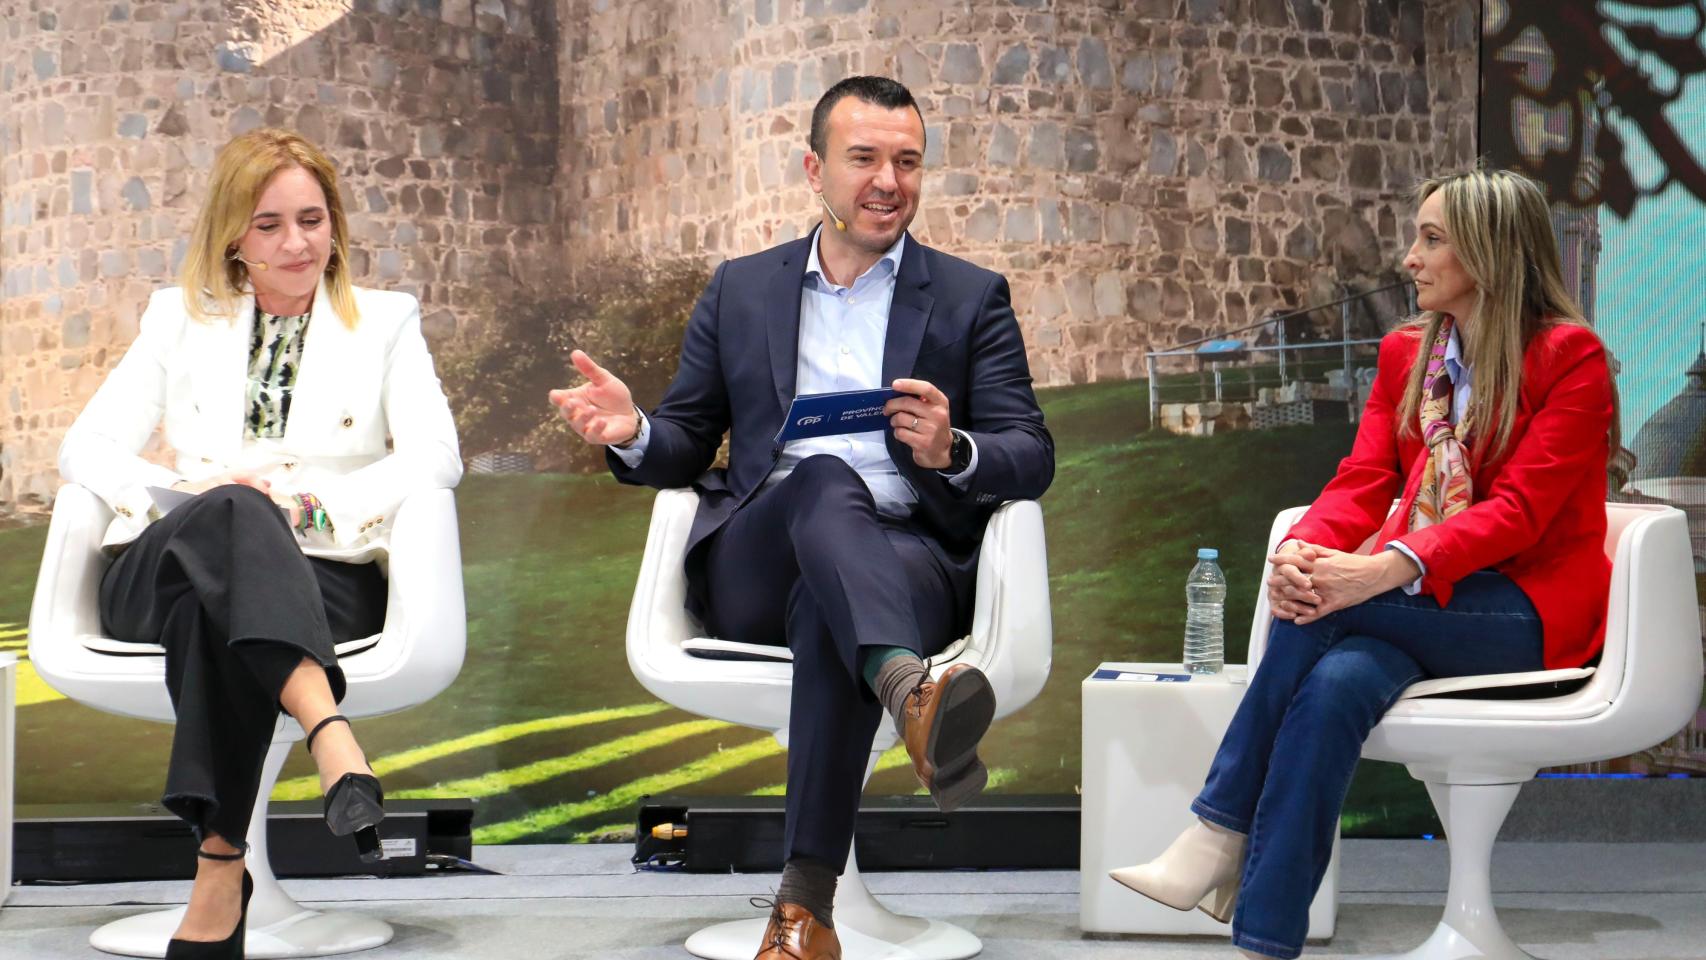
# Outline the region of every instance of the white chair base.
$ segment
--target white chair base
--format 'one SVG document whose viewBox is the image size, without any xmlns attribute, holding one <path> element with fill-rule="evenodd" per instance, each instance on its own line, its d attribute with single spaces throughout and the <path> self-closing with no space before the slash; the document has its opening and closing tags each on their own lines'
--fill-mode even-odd
<svg viewBox="0 0 1706 960">
<path fill-rule="evenodd" d="M 842 960 L 966 960 L 982 951 L 981 939 L 964 929 L 945 922 L 895 914 L 878 902 L 868 889 L 857 866 L 856 853 L 851 853 L 838 885 L 834 905 L 835 932 L 842 947 Z M 763 917 L 717 924 L 694 933 L 684 942 L 687 952 L 704 960 L 751 960 L 758 951 L 769 918 Z M 867 784 L 883 751 L 892 744 L 892 738 L 879 733 L 878 742 L 870 756 L 865 776 Z"/>
<path fill-rule="evenodd" d="M 295 910 L 293 914 L 261 927 L 255 926 L 253 916 L 245 938 L 245 957 L 255 960 L 327 956 L 369 949 L 383 945 L 392 939 L 393 931 L 385 921 L 356 914 L 324 912 L 302 908 L 285 896 L 277 908 Z M 159 958 L 164 956 L 167 941 L 179 925 L 184 909 L 180 908 L 129 917 L 108 924 L 96 930 L 90 937 L 91 946 L 104 952 L 126 956 Z"/>
<path fill-rule="evenodd" d="M 1533 960 L 1504 933 L 1494 908 L 1490 886 L 1490 862 L 1495 839 L 1523 783 L 1519 782 L 1491 783 L 1449 783 L 1434 779 L 1438 773 L 1412 769 L 1412 774 L 1425 781 L 1449 842 L 1450 874 L 1445 913 L 1430 938 L 1411 952 L 1381 960 Z"/>
<path fill-rule="evenodd" d="M 1536 960 L 1532 956 L 1519 948 L 1498 928 L 1496 918 L 1491 930 L 1480 930 L 1478 940 L 1473 940 L 1443 922 L 1437 925 L 1434 931 L 1422 945 L 1405 954 L 1374 958 L 1372 960 Z"/>
<path fill-rule="evenodd" d="M 280 771 L 295 741 L 293 729 L 288 738 L 275 738 L 267 754 L 248 837 L 250 849 L 246 864 L 254 883 L 245 942 L 245 956 L 254 960 L 327 956 L 355 952 L 380 946 L 392 940 L 393 930 L 385 921 L 353 913 L 329 913 L 303 908 L 278 883 L 269 862 L 265 828 L 269 798 Z M 167 942 L 182 920 L 183 907 L 122 918 L 98 928 L 90 937 L 90 945 L 98 950 L 116 955 L 152 958 L 164 958 Z"/>
</svg>

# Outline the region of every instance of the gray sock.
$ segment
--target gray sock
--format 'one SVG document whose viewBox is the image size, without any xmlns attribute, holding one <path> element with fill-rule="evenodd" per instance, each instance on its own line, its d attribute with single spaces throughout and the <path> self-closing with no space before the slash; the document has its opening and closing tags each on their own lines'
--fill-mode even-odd
<svg viewBox="0 0 1706 960">
<path fill-rule="evenodd" d="M 791 859 L 785 864 L 776 898 L 779 903 L 792 903 L 805 908 L 825 927 L 833 929 L 833 905 L 838 876 L 835 870 L 820 862 L 807 859 Z"/>
<path fill-rule="evenodd" d="M 897 729 L 904 731 L 905 722 L 903 715 L 908 697 L 929 674 L 921 659 L 909 653 L 900 656 L 894 656 L 883 662 L 872 684 L 872 689 L 895 722 Z"/>
</svg>

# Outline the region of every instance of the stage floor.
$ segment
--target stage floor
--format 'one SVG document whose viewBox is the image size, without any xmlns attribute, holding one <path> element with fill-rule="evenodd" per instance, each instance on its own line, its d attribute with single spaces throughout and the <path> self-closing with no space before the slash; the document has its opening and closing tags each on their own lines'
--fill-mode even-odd
<svg viewBox="0 0 1706 960">
<path fill-rule="evenodd" d="M 757 915 L 746 898 L 769 895 L 777 876 L 637 873 L 628 866 L 626 845 L 477 847 L 476 862 L 502 876 L 453 875 L 391 880 L 288 880 L 286 885 L 304 904 L 365 912 L 391 921 L 398 937 L 364 958 L 543 960 L 599 957 L 614 960 L 681 960 L 683 938 L 709 921 Z M 1508 932 L 1532 954 L 1552 960 L 1696 960 L 1706 954 L 1706 844 L 1509 843 L 1498 846 L 1493 875 L 1498 904 Z M 1078 875 L 1066 871 L 879 873 L 868 877 L 873 891 L 904 910 L 961 923 L 983 938 L 987 960 L 1047 960 L 1051 958 L 1228 958 L 1234 955 L 1224 941 L 1202 938 L 1083 938 L 1078 929 Z M 1362 956 L 1406 950 L 1426 937 L 1440 914 L 1446 870 L 1443 842 L 1355 840 L 1345 842 L 1338 934 L 1331 943 L 1310 946 L 1305 956 Z M 85 958 L 102 956 L 86 944 L 95 925 L 151 906 L 179 903 L 188 894 L 187 882 L 15 887 L 0 914 L 0 958 Z"/>
</svg>

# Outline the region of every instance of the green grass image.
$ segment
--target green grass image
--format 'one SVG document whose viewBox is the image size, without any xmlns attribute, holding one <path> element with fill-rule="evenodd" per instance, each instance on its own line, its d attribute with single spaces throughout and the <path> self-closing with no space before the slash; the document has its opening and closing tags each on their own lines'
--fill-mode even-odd
<svg viewBox="0 0 1706 960">
<path fill-rule="evenodd" d="M 470 647 L 460 679 L 445 695 L 404 713 L 359 722 L 357 732 L 392 796 L 473 796 L 480 842 L 544 842 L 620 837 L 640 795 L 665 791 L 706 795 L 773 793 L 785 779 L 784 755 L 768 735 L 691 716 L 654 701 L 627 672 L 623 629 L 651 506 L 651 491 L 620 486 L 606 476 L 467 477 L 459 490 Z M 1057 445 L 1057 479 L 1042 503 L 1047 526 L 1055 637 L 1053 673 L 1040 699 L 996 726 L 983 753 L 998 775 L 991 788 L 1016 794 L 1073 793 L 1079 782 L 1079 681 L 1103 660 L 1175 660 L 1181 655 L 1184 581 L 1199 546 L 1218 546 L 1231 585 L 1227 612 L 1229 661 L 1242 661 L 1268 527 L 1276 510 L 1311 500 L 1349 447 L 1353 429 L 1344 423 L 1193 439 L 1148 432 L 1144 383 L 1122 382 L 1045 390 L 1039 394 Z M 171 732 L 163 725 L 112 717 L 58 697 L 24 677 L 18 719 L 18 802 L 27 804 L 155 800 L 158 796 Z M 1364 834 L 1412 835 L 1438 829 L 1424 792 L 1395 764 L 1364 764 L 1347 806 L 1346 825 Z M 0 652 L 20 651 L 46 526 L 0 530 Z M 870 787 L 873 793 L 912 794 L 917 787 L 905 762 L 886 757 Z M 313 765 L 300 751 L 287 764 L 276 796 L 313 797 Z"/>
</svg>

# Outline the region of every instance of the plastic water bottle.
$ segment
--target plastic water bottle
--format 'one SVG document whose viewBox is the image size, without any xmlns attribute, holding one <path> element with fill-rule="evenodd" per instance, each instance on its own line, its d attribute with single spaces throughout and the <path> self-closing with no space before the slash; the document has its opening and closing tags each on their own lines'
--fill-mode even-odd
<svg viewBox="0 0 1706 960">
<path fill-rule="evenodd" d="M 1191 674 L 1217 674 L 1222 671 L 1224 660 L 1224 604 L 1226 592 L 1226 579 L 1217 562 L 1218 550 L 1203 547 L 1197 551 L 1198 561 L 1191 571 L 1186 583 L 1187 613 L 1184 647 L 1184 668 Z"/>
</svg>

